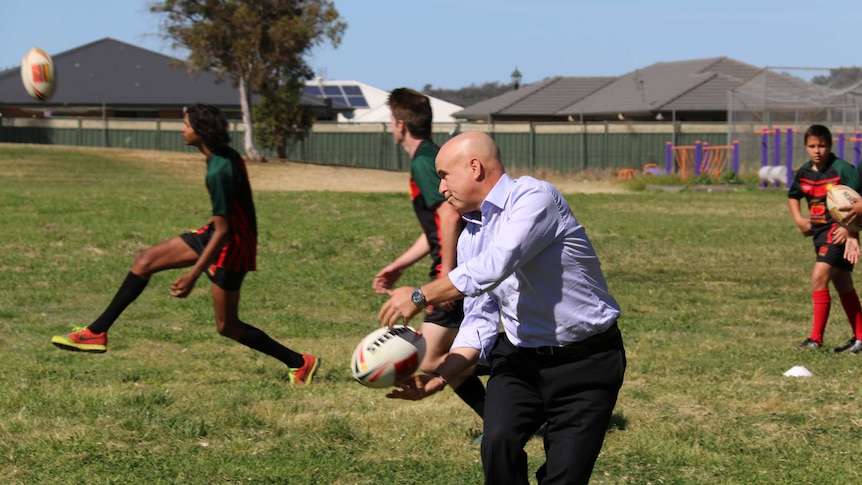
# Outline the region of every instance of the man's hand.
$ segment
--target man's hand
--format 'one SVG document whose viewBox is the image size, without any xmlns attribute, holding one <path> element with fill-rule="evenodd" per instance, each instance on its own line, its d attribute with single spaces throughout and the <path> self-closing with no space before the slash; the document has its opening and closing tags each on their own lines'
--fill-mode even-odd
<svg viewBox="0 0 862 485">
<path fill-rule="evenodd" d="M 401 287 L 388 291 L 390 298 L 382 307 L 378 315 L 378 318 L 382 325 L 387 326 L 391 328 L 395 325 L 400 323 L 406 325 L 409 320 L 418 313 L 421 309 L 413 304 L 411 297 L 413 288 L 409 287 Z"/>
<path fill-rule="evenodd" d="M 399 399 L 417 401 L 429 396 L 443 389 L 445 384 L 441 378 L 435 375 L 415 374 L 402 381 L 399 385 L 400 389 L 395 389 L 386 395 L 387 398 Z"/>
</svg>

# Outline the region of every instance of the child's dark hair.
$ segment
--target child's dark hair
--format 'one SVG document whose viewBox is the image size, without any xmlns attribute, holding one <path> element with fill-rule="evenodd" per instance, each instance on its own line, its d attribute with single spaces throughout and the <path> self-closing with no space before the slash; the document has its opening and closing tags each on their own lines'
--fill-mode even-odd
<svg viewBox="0 0 862 485">
<path fill-rule="evenodd" d="M 389 96 L 387 103 L 394 118 L 404 122 L 410 134 L 416 138 L 423 139 L 430 138 L 432 130 L 432 111 L 429 98 L 421 93 L 409 88 L 399 88 L 392 91 Z"/>
<path fill-rule="evenodd" d="M 187 107 L 185 111 L 188 114 L 191 127 L 203 141 L 206 146 L 211 150 L 223 147 L 230 143 L 230 138 L 227 120 L 223 112 L 218 108 L 210 105 L 202 104 L 196 104 Z"/>
<path fill-rule="evenodd" d="M 818 124 L 814 124 L 809 127 L 805 132 L 803 141 L 807 143 L 809 137 L 817 137 L 822 139 L 826 141 L 827 146 L 831 148 L 832 144 L 832 136 L 830 131 L 827 127 Z"/>
</svg>

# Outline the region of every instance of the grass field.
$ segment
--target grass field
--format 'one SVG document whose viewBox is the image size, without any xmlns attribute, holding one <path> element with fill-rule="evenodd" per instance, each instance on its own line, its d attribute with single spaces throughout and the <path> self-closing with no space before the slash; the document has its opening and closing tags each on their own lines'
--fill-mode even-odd
<svg viewBox="0 0 862 485">
<path fill-rule="evenodd" d="M 324 363 L 313 387 L 290 387 L 282 364 L 217 335 L 213 326 L 209 283 L 202 279 L 188 300 L 172 299 L 167 290 L 176 272 L 161 273 L 112 330 L 107 354 L 95 355 L 64 352 L 50 345 L 50 336 L 67 332 L 70 324 L 88 324 L 107 304 L 137 251 L 208 221 L 209 205 L 203 183 L 203 164 L 167 171 L 163 165 L 85 150 L 0 145 L 0 354 L 0 483 L 293 484 L 469 484 L 482 482 L 479 448 L 471 443 L 482 427 L 479 419 L 449 391 L 417 403 L 384 399 L 385 390 L 366 389 L 353 382 L 347 365 L 354 345 L 377 325 L 375 315 L 384 300 L 369 289 L 373 274 L 412 242 L 419 230 L 404 193 L 256 191 L 260 231 L 259 270 L 246 279 L 240 316 L 295 349 L 321 355 Z M 571 194 L 568 199 L 594 242 L 613 293 L 620 302 L 629 366 L 613 421 L 593 475 L 594 484 L 698 484 L 853 483 L 862 480 L 857 450 L 862 429 L 862 408 L 857 400 L 862 358 L 830 353 L 851 334 L 836 296 L 826 336 L 828 351 L 798 352 L 791 347 L 808 335 L 811 309 L 809 282 L 813 259 L 811 241 L 800 236 L 788 214 L 784 191 L 755 189 L 718 193 L 637 191 L 627 194 Z M 533 471 L 544 460 L 540 437 L 526 445 Z M 814 378 L 787 378 L 782 373 L 796 364 L 812 370 Z M 405 285 L 425 281 L 424 263 L 401 277 Z"/>
</svg>

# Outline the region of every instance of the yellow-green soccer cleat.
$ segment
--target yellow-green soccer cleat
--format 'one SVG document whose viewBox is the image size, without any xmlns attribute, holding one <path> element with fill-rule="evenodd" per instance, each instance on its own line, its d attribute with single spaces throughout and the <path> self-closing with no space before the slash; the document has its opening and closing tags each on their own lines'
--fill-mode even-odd
<svg viewBox="0 0 862 485">
<path fill-rule="evenodd" d="M 56 336 L 52 337 L 52 344 L 60 348 L 67 350 L 100 353 L 106 352 L 107 348 L 107 332 L 96 334 L 92 332 L 86 327 L 75 327 L 73 332 L 67 335 Z"/>
<path fill-rule="evenodd" d="M 291 383 L 297 385 L 302 385 L 311 384 L 314 376 L 322 360 L 309 354 L 304 354 L 302 355 L 304 362 L 303 366 L 299 368 L 289 368 L 289 378 Z"/>
</svg>

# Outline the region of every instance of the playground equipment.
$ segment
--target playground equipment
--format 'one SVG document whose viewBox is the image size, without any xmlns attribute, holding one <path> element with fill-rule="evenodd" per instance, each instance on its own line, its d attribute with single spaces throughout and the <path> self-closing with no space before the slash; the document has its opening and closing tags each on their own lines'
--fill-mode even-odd
<svg viewBox="0 0 862 485">
<path fill-rule="evenodd" d="M 765 127 L 761 131 L 761 168 L 759 171 L 759 175 L 761 182 L 761 188 L 765 188 L 769 186 L 778 187 L 783 183 L 787 187 L 792 183 L 793 171 L 793 135 L 794 131 L 792 127 L 786 129 L 786 163 L 783 167 L 781 164 L 781 128 L 776 128 L 772 131 Z M 771 165 L 769 158 L 770 135 L 772 136 L 773 156 Z"/>
<path fill-rule="evenodd" d="M 683 180 L 692 175 L 697 176 L 701 174 L 719 175 L 728 168 L 728 163 L 732 163 L 733 172 L 739 173 L 739 142 L 735 139 L 731 145 L 720 145 L 712 146 L 707 142 L 696 141 L 693 146 L 675 146 L 670 142 L 666 142 L 665 173 L 670 174 L 678 171 Z"/>
<path fill-rule="evenodd" d="M 856 131 L 853 137 L 847 137 L 844 132 L 838 132 L 836 139 L 836 153 L 837 157 L 846 160 L 845 156 L 845 149 L 846 143 L 851 142 L 853 143 L 854 155 L 854 166 L 859 166 L 860 161 L 862 161 L 862 132 Z"/>
<path fill-rule="evenodd" d="M 761 181 L 761 188 L 771 187 L 779 187 L 783 184 L 786 188 L 792 183 L 794 171 L 794 151 L 793 146 L 794 130 L 791 126 L 783 130 L 779 128 L 770 129 L 765 127 L 761 131 L 761 167 L 758 173 Z M 833 143 L 837 157 L 846 160 L 844 156 L 847 143 L 852 142 L 854 151 L 854 166 L 858 167 L 862 158 L 862 132 L 857 131 L 853 137 L 847 137 L 844 132 L 838 132 L 837 136 L 833 139 Z M 785 137 L 785 158 L 782 166 L 782 131 Z M 770 164 L 769 149 L 772 145 L 772 155 Z"/>
</svg>

